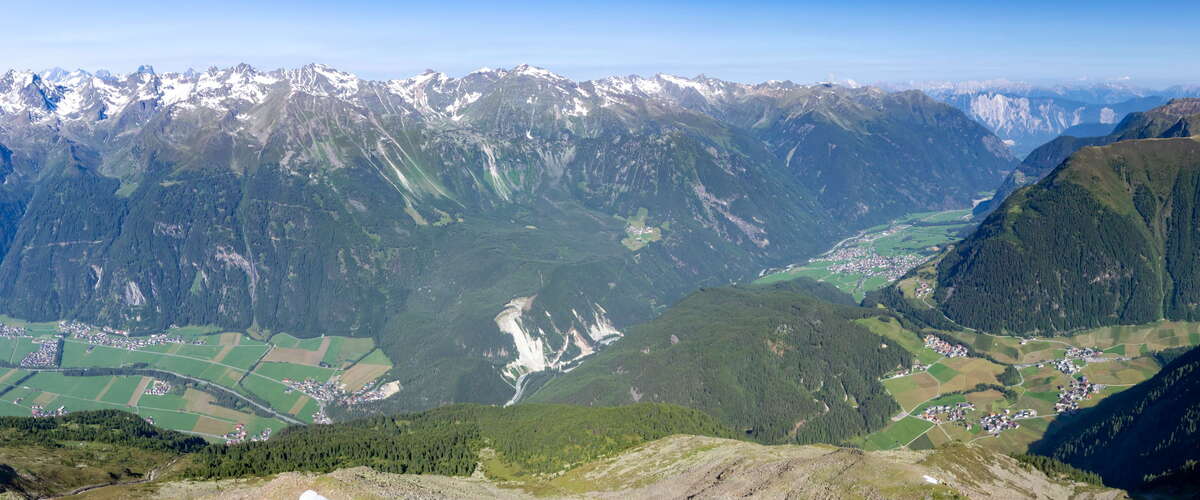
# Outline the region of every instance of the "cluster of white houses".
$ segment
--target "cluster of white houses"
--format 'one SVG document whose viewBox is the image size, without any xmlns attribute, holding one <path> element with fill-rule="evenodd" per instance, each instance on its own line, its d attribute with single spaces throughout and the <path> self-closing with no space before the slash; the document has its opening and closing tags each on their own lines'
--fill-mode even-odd
<svg viewBox="0 0 1200 500">
<path fill-rule="evenodd" d="M 145 388 L 144 394 L 151 395 L 167 395 L 172 389 L 172 385 L 168 382 L 159 379 L 155 379 Z"/>
<path fill-rule="evenodd" d="M 1081 401 L 1091 398 L 1093 394 L 1097 393 L 1102 389 L 1101 385 L 1091 383 L 1085 375 L 1078 378 L 1073 378 L 1069 386 L 1059 386 L 1059 398 L 1055 405 L 1055 411 L 1059 413 L 1071 413 L 1077 410 Z"/>
<path fill-rule="evenodd" d="M 49 410 L 40 405 L 35 404 L 31 406 L 31 415 L 36 418 L 47 418 L 67 415 L 68 411 L 64 406 L 60 406 L 53 410 Z"/>
<path fill-rule="evenodd" d="M 284 393 L 295 391 L 301 392 L 322 403 L 334 402 L 346 405 L 353 405 L 386 398 L 387 394 L 381 388 L 371 389 L 364 387 L 352 393 L 347 391 L 344 386 L 335 378 L 325 382 L 319 382 L 311 378 L 307 378 L 301 381 L 285 378 L 281 381 L 287 388 Z"/>
<path fill-rule="evenodd" d="M 1076 347 L 1069 347 L 1065 353 L 1065 357 L 1069 359 L 1083 359 L 1094 358 L 1100 356 L 1101 352 L 1091 348 L 1083 347 L 1084 348 Z"/>
<path fill-rule="evenodd" d="M 30 337 L 31 335 L 27 328 L 21 327 L 17 327 L 4 324 L 0 324 L 0 338 L 7 338 Z"/>
<path fill-rule="evenodd" d="M 960 402 L 950 405 L 935 405 L 927 408 L 917 417 L 937 424 L 951 422 L 960 422 L 965 421 L 967 412 L 974 411 L 975 405 L 969 402 Z"/>
<path fill-rule="evenodd" d="M 231 432 L 227 433 L 223 436 L 227 445 L 237 444 L 248 441 L 252 442 L 267 441 L 270 437 L 273 430 L 269 427 L 265 428 L 257 435 L 253 436 L 249 436 L 245 428 L 245 424 L 237 423 Z"/>
<path fill-rule="evenodd" d="M 835 263 L 828 266 L 829 270 L 836 273 L 853 273 L 868 276 L 880 276 L 890 281 L 897 279 L 924 261 L 926 256 L 905 254 L 893 256 L 886 256 L 880 255 L 870 248 L 853 246 L 836 250 L 826 255 L 810 260 L 810 262 L 830 261 Z"/>
<path fill-rule="evenodd" d="M 1067 374 L 1073 374 L 1080 370 L 1080 366 L 1076 363 L 1074 359 L 1064 358 L 1064 359 L 1051 360 L 1052 365 L 1061 372 Z"/>
<path fill-rule="evenodd" d="M 1036 410 L 1030 409 L 1025 409 L 1019 410 L 1014 413 L 1011 409 L 1006 409 L 1002 412 L 996 413 L 991 413 L 981 418 L 980 425 L 985 432 L 995 435 L 1007 429 L 1015 429 L 1020 427 L 1018 419 L 1032 418 L 1037 416 Z"/>
<path fill-rule="evenodd" d="M 48 338 L 34 339 L 33 342 L 39 344 L 38 349 L 25 355 L 18 365 L 23 368 L 47 368 L 57 366 L 59 359 L 59 353 L 61 346 L 61 340 L 56 337 Z"/>
<path fill-rule="evenodd" d="M 189 343 L 197 345 L 203 345 L 204 341 L 197 339 L 190 342 L 177 335 L 164 334 L 153 334 L 143 337 L 129 337 L 127 331 L 114 329 L 106 327 L 97 327 L 74 321 L 64 321 L 59 324 L 60 330 L 74 338 L 82 340 L 90 344 L 131 350 L 135 350 L 149 346 L 172 343 Z"/>
<path fill-rule="evenodd" d="M 961 344 L 951 344 L 934 335 L 926 335 L 924 338 L 925 347 L 929 348 L 942 355 L 950 358 L 957 357 L 964 357 L 968 355 L 967 348 Z"/>
</svg>

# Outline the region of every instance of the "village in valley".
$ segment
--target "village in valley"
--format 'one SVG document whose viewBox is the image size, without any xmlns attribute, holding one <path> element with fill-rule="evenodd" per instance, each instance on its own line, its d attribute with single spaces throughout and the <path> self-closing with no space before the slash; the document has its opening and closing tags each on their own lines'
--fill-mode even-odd
<svg viewBox="0 0 1200 500">
<path fill-rule="evenodd" d="M 907 215 L 888 224 L 871 228 L 840 242 L 827 252 L 806 262 L 781 269 L 765 270 L 756 282 L 765 283 L 801 277 L 828 282 L 859 299 L 867 292 L 881 288 L 904 275 L 910 270 L 925 262 L 945 245 L 958 239 L 961 233 L 974 225 L 968 209 Z"/>
<path fill-rule="evenodd" d="M 1137 327 L 1105 327 L 1058 338 L 1025 338 L 988 335 L 979 332 L 928 330 L 918 333 L 906 329 L 890 318 L 870 318 L 857 321 L 873 332 L 895 342 L 913 354 L 911 364 L 885 375 L 881 381 L 902 410 L 886 428 L 853 442 L 866 449 L 928 449 L 954 442 L 972 442 L 1008 453 L 1017 452 L 1041 437 L 1054 419 L 1067 418 L 1094 405 L 1106 397 L 1151 377 L 1162 366 L 1153 354 L 1163 349 L 1200 344 L 1200 323 L 1164 323 Z"/>
</svg>

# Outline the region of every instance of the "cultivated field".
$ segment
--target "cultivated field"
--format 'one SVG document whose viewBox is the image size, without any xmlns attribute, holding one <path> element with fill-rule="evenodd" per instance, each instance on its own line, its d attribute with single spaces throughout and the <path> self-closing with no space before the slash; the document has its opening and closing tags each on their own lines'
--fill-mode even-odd
<svg viewBox="0 0 1200 500">
<path fill-rule="evenodd" d="M 319 408 L 318 401 L 286 385 L 283 380 L 343 381 L 351 392 L 373 383 L 392 368 L 392 362 L 375 347 L 372 339 L 331 336 L 303 339 L 277 333 L 266 343 L 239 332 L 228 332 L 209 325 L 171 328 L 167 333 L 184 338 L 186 343 L 171 342 L 133 347 L 117 346 L 120 336 L 111 341 L 86 340 L 81 337 L 65 336 L 60 366 L 64 368 L 99 368 L 159 370 L 210 382 L 255 400 L 308 423 Z M 218 405 L 202 385 L 175 394 L 157 395 L 144 394 L 151 377 L 136 375 L 66 377 L 56 372 L 40 372 L 17 386 L 13 384 L 26 373 L 0 368 L 1 415 L 29 415 L 31 406 L 38 403 L 51 411 L 62 405 L 69 411 L 119 407 L 152 418 L 161 426 L 210 436 L 229 432 L 234 424 L 243 423 L 252 435 L 264 428 L 281 429 L 284 423 L 276 419 L 266 419 Z M 0 359 L 15 364 L 38 347 L 30 337 L 0 338 Z M 13 326 L 27 326 L 35 335 L 62 336 L 57 323 L 27 323 L 0 317 L 0 321 Z"/>
<path fill-rule="evenodd" d="M 37 351 L 40 346 L 34 343 L 32 338 L 24 337 L 16 338 L 0 338 L 0 359 L 4 360 L 11 365 L 16 365 L 28 354 L 32 352 Z"/>
<path fill-rule="evenodd" d="M 1004 367 L 981 358 L 973 358 L 962 357 L 946 359 L 930 367 L 931 371 L 936 367 L 944 366 L 953 371 L 955 375 L 945 380 L 940 379 L 942 392 L 966 391 L 973 388 L 978 384 L 989 384 L 1000 385 L 997 376 L 1004 371 Z"/>
<path fill-rule="evenodd" d="M 1007 389 L 1008 397 L 996 389 L 977 390 L 977 385 L 1001 386 L 998 377 L 1004 370 L 1004 365 L 976 357 L 941 358 L 929 365 L 927 371 L 884 380 L 883 384 L 902 408 L 915 415 L 928 406 L 967 401 L 975 404 L 975 410 L 967 413 L 966 423 L 944 423 L 937 425 L 909 446 L 916 449 L 939 446 L 956 441 L 974 441 L 1005 452 L 1023 451 L 1028 444 L 1039 439 L 1054 418 L 1061 391 L 1069 387 L 1076 377 L 1087 377 L 1088 382 L 1100 385 L 1100 392 L 1078 402 L 1080 410 L 1094 406 L 1106 397 L 1152 377 L 1162 368 L 1151 354 L 1162 349 L 1200 344 L 1200 323 L 1160 322 L 1148 325 L 1098 328 L 1070 336 L 1028 339 L 966 331 L 944 333 L 999 362 L 1018 366 L 1020 377 L 1017 384 Z M 875 333 L 893 340 L 920 358 L 925 350 L 917 335 L 890 321 L 872 318 L 857 321 Z M 1036 418 L 1022 418 L 1017 429 L 1004 429 L 998 437 L 985 434 L 977 423 L 982 415 L 1022 410 L 1036 410 Z M 1052 361 L 1065 359 L 1068 348 L 1090 348 L 1103 353 L 1087 359 L 1080 358 L 1069 361 L 1079 369 L 1075 375 L 1064 373 Z M 876 437 L 886 429 L 867 437 L 865 441 L 880 446 L 895 439 Z"/>
<path fill-rule="evenodd" d="M 906 417 L 891 424 L 882 430 L 866 437 L 863 441 L 863 448 L 869 451 L 893 449 L 907 444 L 925 433 L 933 427 L 932 423 L 912 417 Z"/>
<path fill-rule="evenodd" d="M 1082 371 L 1092 382 L 1107 385 L 1132 385 L 1148 379 L 1158 372 L 1161 367 L 1151 358 L 1145 357 L 1128 360 L 1118 360 L 1099 363 L 1089 363 Z"/>
<path fill-rule="evenodd" d="M 907 376 L 883 380 L 884 385 L 903 410 L 909 411 L 924 402 L 940 394 L 938 381 L 929 374 L 923 372 Z"/>
<path fill-rule="evenodd" d="M 380 350 L 374 350 L 368 355 L 364 357 L 341 375 L 341 382 L 346 385 L 347 390 L 353 392 L 376 380 L 392 368 L 392 364 L 388 358 Z"/>
<path fill-rule="evenodd" d="M 1023 345 L 1020 337 L 1000 336 L 968 331 L 943 332 L 1004 363 L 1024 364 L 1035 363 L 1061 358 L 1068 347 L 1090 348 L 1120 356 L 1138 357 L 1173 347 L 1200 345 L 1200 323 L 1163 321 L 1144 325 L 1103 327 L 1089 330 L 1071 336 L 1036 338 L 1026 340 Z"/>
<path fill-rule="evenodd" d="M 163 427 L 201 435 L 216 441 L 220 436 L 233 430 L 234 424 L 243 423 L 249 432 L 256 433 L 268 427 L 278 431 L 286 425 L 281 421 L 215 405 L 211 394 L 192 388 L 178 389 L 179 394 L 152 395 L 143 394 L 152 377 L 132 376 L 68 376 L 55 372 L 40 372 L 16 386 L 7 385 L 8 390 L 0 399 L 0 415 L 29 416 L 33 405 L 40 405 L 50 411 L 63 407 L 69 411 L 116 409 L 132 412 L 144 417 L 153 418 L 156 425 Z M 17 379 L 9 372 L 0 381 L 0 386 Z"/>
</svg>

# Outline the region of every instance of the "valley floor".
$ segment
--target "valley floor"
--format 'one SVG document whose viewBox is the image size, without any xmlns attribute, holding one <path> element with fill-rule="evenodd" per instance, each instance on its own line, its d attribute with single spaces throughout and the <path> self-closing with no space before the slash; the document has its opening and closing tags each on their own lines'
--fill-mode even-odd
<svg viewBox="0 0 1200 500">
<path fill-rule="evenodd" d="M 70 321 L 34 323 L 0 315 L 0 416 L 48 416 L 86 410 L 116 409 L 133 412 L 162 427 L 203 437 L 214 442 L 236 442 L 266 438 L 288 425 L 329 422 L 324 409 L 332 405 L 351 405 L 387 397 L 389 390 L 381 377 L 392 368 L 392 362 L 375 345 L 373 339 L 332 336 L 300 339 L 281 332 L 263 340 L 241 332 L 224 332 L 214 328 L 198 326 L 174 328 L 157 335 L 129 337 L 113 330 Z"/>
<path fill-rule="evenodd" d="M 963 232 L 976 224 L 971 217 L 971 208 L 936 212 L 927 212 L 908 214 L 889 223 L 869 228 L 836 244 L 833 248 L 803 264 L 793 265 L 781 270 L 768 270 L 755 283 L 770 283 L 804 277 L 830 283 L 859 300 L 868 292 L 882 288 L 902 276 L 909 270 L 921 264 L 937 253 L 942 246 L 958 240 Z"/>
<path fill-rule="evenodd" d="M 883 337 L 894 340 L 913 354 L 917 366 L 894 373 L 882 382 L 902 410 L 888 427 L 855 442 L 866 449 L 930 449 L 954 443 L 974 443 L 1006 453 L 1021 453 L 1043 436 L 1054 420 L 1069 418 L 1108 397 L 1154 376 L 1162 367 L 1155 354 L 1165 349 L 1200 345 L 1200 323 L 1160 322 L 1146 325 L 1106 327 L 1084 331 L 1071 336 L 1044 338 L 1023 338 L 966 331 L 924 331 L 919 334 L 901 328 L 898 323 L 865 318 L 859 322 Z M 950 339 L 947 346 L 962 346 L 986 357 L 946 357 L 927 346 L 920 337 L 935 334 Z M 1015 368 L 1017 380 L 1004 381 L 1001 375 L 1008 364 Z M 1001 426 L 990 431 L 982 426 L 984 419 Z"/>
</svg>

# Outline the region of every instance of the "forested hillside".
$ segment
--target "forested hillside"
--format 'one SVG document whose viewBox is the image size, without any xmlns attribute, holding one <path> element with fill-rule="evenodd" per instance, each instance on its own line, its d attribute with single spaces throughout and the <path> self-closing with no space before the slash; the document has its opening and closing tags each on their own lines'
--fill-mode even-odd
<svg viewBox="0 0 1200 500">
<path fill-rule="evenodd" d="M 1131 140 L 1082 149 L 1046 179 L 1009 197 L 972 235 L 946 254 L 937 267 L 935 301 L 945 315 L 959 324 L 988 331 L 1049 334 L 1100 325 L 1145 323 L 1159 319 L 1200 320 L 1200 205 L 1200 140 L 1193 138 Z"/>
<path fill-rule="evenodd" d="M 874 334 L 851 320 L 888 313 L 852 305 L 852 299 L 826 284 L 800 280 L 771 285 L 707 288 L 692 294 L 651 322 L 631 328 L 626 337 L 575 370 L 552 379 L 529 400 L 590 405 L 616 405 L 639 401 L 669 402 L 703 410 L 756 440 L 767 443 L 800 442 L 838 442 L 882 427 L 899 409 L 877 379 L 886 372 L 911 363 L 910 355 L 897 345 Z M 813 296 L 836 300 L 837 304 Z"/>
<path fill-rule="evenodd" d="M 196 451 L 207 444 L 204 439 L 174 431 L 157 428 L 136 415 L 114 410 L 103 410 L 74 413 L 64 416 L 44 418 L 10 417 L 0 417 L 0 445 L 29 445 L 60 446 L 60 442 L 89 441 L 124 445 L 148 450 L 184 453 Z"/>
<path fill-rule="evenodd" d="M 341 424 L 288 428 L 269 441 L 232 446 L 212 445 L 193 457 L 188 476 L 214 478 L 268 475 L 288 471 L 328 472 L 334 469 L 365 465 L 384 472 L 419 474 L 470 475 L 480 460 L 480 451 L 485 448 L 495 452 L 496 466 L 515 474 L 554 472 L 672 434 L 690 434 L 731 438 L 733 432 L 702 412 L 671 405 L 645 403 L 615 408 L 589 408 L 573 406 L 524 404 L 505 408 L 475 405 L 454 405 L 420 413 L 363 419 Z"/>
<path fill-rule="evenodd" d="M 1099 473 L 1107 484 L 1123 488 L 1135 489 L 1155 485 L 1190 486 L 1193 492 L 1200 486 L 1197 465 L 1200 461 L 1200 348 L 1195 348 L 1172 362 L 1153 378 L 1106 399 L 1093 409 L 1055 422 L 1050 428 L 1046 438 L 1030 447 L 1034 452 L 1047 455 L 1077 467 Z"/>
</svg>

